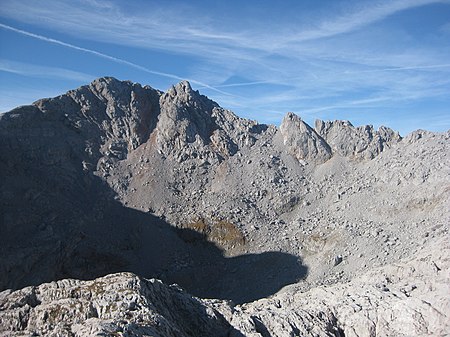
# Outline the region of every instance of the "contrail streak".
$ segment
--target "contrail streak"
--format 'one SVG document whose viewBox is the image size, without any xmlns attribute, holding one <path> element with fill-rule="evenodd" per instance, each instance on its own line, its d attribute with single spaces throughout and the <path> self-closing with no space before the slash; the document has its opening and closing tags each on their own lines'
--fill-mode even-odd
<svg viewBox="0 0 450 337">
<path fill-rule="evenodd" d="M 27 31 L 23 30 L 7 25 L 0 23 L 0 27 L 17 33 L 37 39 L 43 41 L 55 44 L 76 50 L 94 55 L 118 63 L 123 64 L 148 73 L 159 76 L 179 80 L 177 81 L 185 80 L 185 78 L 172 74 L 163 72 L 155 71 L 132 62 L 103 53 L 90 49 L 85 48 L 55 39 L 40 35 Z M 222 94 L 233 96 L 232 94 L 222 91 L 211 86 L 207 84 L 191 79 L 186 80 L 209 89 Z"/>
<path fill-rule="evenodd" d="M 424 69 L 443 68 L 450 67 L 450 64 L 436 64 L 438 65 L 433 65 L 413 66 L 395 67 L 385 68 L 379 69 L 365 70 L 350 72 L 345 72 L 348 73 L 362 73 L 383 72 L 395 71 L 408 70 L 419 70 Z"/>
<path fill-rule="evenodd" d="M 349 71 L 344 71 L 337 74 L 353 74 L 366 73 L 387 72 L 394 71 L 411 70 L 415 70 L 441 68 L 446 68 L 450 67 L 450 64 L 438 64 L 436 65 L 410 66 L 398 67 L 383 68 L 379 69 L 363 70 Z M 274 80 L 272 81 L 268 80 L 266 81 L 262 81 L 244 82 L 229 84 L 217 85 L 213 88 L 237 87 L 244 86 L 251 86 L 261 84 L 286 84 L 278 80 Z M 304 77 L 291 77 L 284 80 L 290 82 L 294 80 L 302 79 Z"/>
</svg>

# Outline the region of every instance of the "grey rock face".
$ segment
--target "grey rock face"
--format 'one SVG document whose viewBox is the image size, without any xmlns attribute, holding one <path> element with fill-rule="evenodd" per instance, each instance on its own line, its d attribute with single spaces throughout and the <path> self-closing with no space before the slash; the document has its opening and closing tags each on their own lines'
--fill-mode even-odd
<svg viewBox="0 0 450 337">
<path fill-rule="evenodd" d="M 211 119 L 210 114 L 212 109 L 216 104 L 193 90 L 188 82 L 181 82 L 171 88 L 166 93 L 162 95 L 160 102 L 162 113 L 159 117 L 158 126 L 158 145 L 162 148 L 169 145 L 169 150 L 180 151 L 188 144 L 197 142 L 199 146 L 206 145 L 210 135 L 216 128 Z"/>
<path fill-rule="evenodd" d="M 324 162 L 331 158 L 332 154 L 330 147 L 311 127 L 304 122 L 296 115 L 292 113 L 287 113 L 283 120 L 280 127 L 280 131 L 283 136 L 284 144 L 291 153 L 299 160 L 303 160 L 307 162 L 323 163 Z"/>
<path fill-rule="evenodd" d="M 15 292 L 7 291 L 0 293 L 0 336 L 97 336 L 104 335 L 113 336 L 117 335 L 130 336 L 196 336 L 227 336 L 234 330 L 218 311 L 203 301 L 192 297 L 175 286 L 167 286 L 155 279 L 148 280 L 142 279 L 130 273 L 111 274 L 92 281 L 81 281 L 70 279 L 45 284 L 35 287 L 29 287 Z"/>
<path fill-rule="evenodd" d="M 368 125 L 359 127 L 355 127 L 348 121 L 325 121 L 317 120 L 315 124 L 315 131 L 327 142 L 334 152 L 344 156 L 350 156 L 361 159 L 373 159 L 386 148 L 390 147 L 402 139 L 398 133 L 386 127 L 382 126 L 378 131 L 374 131 L 373 127 Z"/>
<path fill-rule="evenodd" d="M 166 93 L 161 96 L 160 103 L 161 110 L 154 136 L 158 147 L 162 153 L 177 156 L 183 160 L 195 154 L 214 162 L 234 155 L 240 148 L 252 145 L 255 141 L 252 130 L 257 123 L 239 118 L 230 111 L 222 109 L 213 101 L 193 90 L 187 81 L 183 81 L 169 89 Z"/>
<path fill-rule="evenodd" d="M 350 282 L 327 287 L 323 286 L 304 292 L 298 291 L 295 286 L 288 287 L 274 297 L 243 305 L 235 310 L 230 319 L 233 325 L 246 336 L 309 336 L 444 336 L 450 332 L 450 302 L 447 296 L 450 290 L 449 281 L 450 264 L 447 257 L 450 252 L 449 239 L 439 240 L 420 252 L 414 259 L 375 269 L 354 279 Z"/>
<path fill-rule="evenodd" d="M 66 94 L 53 99 L 46 99 L 35 102 L 35 106 L 44 114 L 56 114 L 67 127 L 81 133 L 84 137 L 87 144 L 85 151 L 93 156 L 98 152 L 108 158 L 124 159 L 129 151 L 133 150 L 146 141 L 156 125 L 156 119 L 159 113 L 159 98 L 162 93 L 154 89 L 129 82 L 122 82 L 112 78 L 101 78 L 94 81 L 88 86 L 84 86 L 76 90 L 70 91 Z"/>
</svg>

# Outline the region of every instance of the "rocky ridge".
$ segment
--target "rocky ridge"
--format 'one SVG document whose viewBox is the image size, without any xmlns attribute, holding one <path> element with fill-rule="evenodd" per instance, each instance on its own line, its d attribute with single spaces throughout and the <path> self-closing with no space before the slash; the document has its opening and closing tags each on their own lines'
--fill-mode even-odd
<svg viewBox="0 0 450 337">
<path fill-rule="evenodd" d="M 66 278 L 89 279 L 121 271 L 131 271 L 143 277 L 157 277 L 170 284 L 176 282 L 196 296 L 229 300 L 242 304 L 272 295 L 288 284 L 291 294 L 314 292 L 315 287 L 346 287 L 347 282 L 362 283 L 360 275 L 371 275 L 372 270 L 397 263 L 401 259 L 414 259 L 417 251 L 432 252 L 433 243 L 448 237 L 450 187 L 449 132 L 439 134 L 419 130 L 403 138 L 389 128 L 381 127 L 376 131 L 370 126 L 353 127 L 348 121 L 317 121 L 313 129 L 293 113 L 288 113 L 279 128 L 240 118 L 191 88 L 188 82 L 182 82 L 163 92 L 131 82 L 122 82 L 112 78 L 100 78 L 90 84 L 55 98 L 39 100 L 32 105 L 17 108 L 0 116 L 0 172 L 3 178 L 0 199 L 2 212 L 0 231 L 0 289 L 18 288 Z M 295 317 L 315 317 L 328 334 L 351 333 L 342 317 L 328 292 L 325 306 L 334 314 L 322 321 L 318 311 L 296 313 L 299 306 L 309 307 L 306 302 L 281 306 L 289 320 L 271 324 L 258 301 L 248 305 L 250 316 L 233 313 L 233 319 L 225 307 L 219 310 L 229 322 L 252 321 L 253 328 L 238 326 L 237 330 L 247 334 L 282 336 L 282 326 L 290 333 L 287 322 Z M 439 328 L 427 328 L 422 334 L 438 334 Z M 425 278 L 425 274 L 410 274 L 419 282 Z M 373 330 L 355 335 L 378 335 Z M 447 317 L 445 305 L 438 310 Z M 412 333 L 394 329 L 399 335 Z M 423 314 L 420 307 L 410 311 Z M 286 301 L 279 292 L 279 301 Z"/>
<path fill-rule="evenodd" d="M 154 336 L 226 336 L 232 328 L 219 312 L 201 301 L 186 294 L 174 286 L 167 286 L 155 279 L 144 280 L 131 273 L 122 273 L 109 275 L 92 281 L 83 281 L 68 279 L 45 284 L 35 287 L 28 287 L 16 292 L 1 292 L 0 335 L 17 336 L 41 335 L 48 336 L 91 336 L 95 335 Z"/>
</svg>

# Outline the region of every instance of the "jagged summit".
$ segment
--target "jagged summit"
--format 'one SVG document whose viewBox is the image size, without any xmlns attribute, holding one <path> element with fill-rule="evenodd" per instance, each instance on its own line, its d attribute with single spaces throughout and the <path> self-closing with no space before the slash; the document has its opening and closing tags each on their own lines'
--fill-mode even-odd
<svg viewBox="0 0 450 337">
<path fill-rule="evenodd" d="M 326 121 L 316 120 L 315 125 L 315 130 L 329 145 L 332 148 L 333 152 L 343 156 L 353 156 L 357 158 L 372 159 L 382 152 L 385 149 L 391 147 L 402 139 L 398 133 L 387 127 L 381 126 L 378 131 L 375 131 L 372 125 L 367 125 L 355 127 L 348 121 Z"/>
<path fill-rule="evenodd" d="M 343 120 L 329 121 L 316 120 L 314 129 L 292 112 L 288 112 L 285 116 L 280 126 L 280 131 L 283 135 L 284 143 L 292 154 L 300 160 L 304 160 L 317 163 L 322 163 L 326 161 L 336 154 L 337 155 L 359 159 L 372 159 L 381 153 L 384 149 L 389 148 L 401 140 L 400 135 L 396 132 L 389 128 L 382 126 L 376 132 L 371 125 L 367 125 L 355 127 L 348 121 Z"/>
<path fill-rule="evenodd" d="M 297 159 L 304 161 L 311 161 L 321 163 L 331 158 L 332 152 L 328 144 L 310 126 L 294 113 L 290 112 L 285 115 L 280 126 L 280 132 L 283 134 L 284 144 Z"/>
<path fill-rule="evenodd" d="M 65 122 L 86 135 L 101 153 L 115 153 L 120 160 L 126 157 L 129 151 L 136 148 L 148 140 L 152 134 L 159 149 L 164 153 L 174 152 L 183 157 L 186 152 L 204 152 L 204 146 L 212 147 L 206 156 L 211 157 L 211 153 L 216 153 L 221 157 L 227 157 L 234 154 L 240 149 L 254 143 L 260 130 L 274 129 L 266 125 L 259 125 L 255 122 L 239 118 L 233 113 L 220 107 L 217 103 L 193 89 L 188 81 L 181 81 L 164 92 L 129 81 L 121 81 L 113 77 L 101 77 L 86 85 L 58 97 L 36 101 L 33 105 L 43 112 L 52 112 L 64 116 Z M 355 127 L 348 121 L 325 121 L 317 120 L 313 129 L 293 113 L 289 111 L 283 120 L 279 130 L 289 151 L 299 160 L 304 160 L 314 163 L 323 163 L 336 154 L 343 156 L 364 159 L 371 159 L 400 140 L 399 134 L 388 128 L 382 127 L 376 132 L 371 125 Z M 33 109 L 24 107 L 22 111 Z M 15 113 L 21 112 L 16 109 Z"/>
<path fill-rule="evenodd" d="M 191 86 L 188 80 L 183 80 L 178 83 L 170 87 L 167 93 L 173 96 L 178 95 L 176 94 L 187 95 L 192 95 L 196 92 L 198 95 L 198 91 L 194 91 Z"/>
</svg>

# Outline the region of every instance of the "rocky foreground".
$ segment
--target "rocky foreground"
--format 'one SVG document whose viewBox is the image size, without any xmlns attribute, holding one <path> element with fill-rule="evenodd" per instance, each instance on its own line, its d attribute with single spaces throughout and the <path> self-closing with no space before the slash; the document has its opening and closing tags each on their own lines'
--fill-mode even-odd
<svg viewBox="0 0 450 337">
<path fill-rule="evenodd" d="M 293 113 L 287 113 L 279 128 L 240 118 L 194 90 L 184 81 L 164 92 L 107 77 L 55 98 L 45 99 L 0 115 L 0 172 L 2 179 L 0 198 L 0 291 L 0 335 L 84 336 L 89 335 L 186 336 L 436 336 L 450 334 L 449 272 L 450 174 L 450 132 L 440 134 L 419 130 L 403 137 L 387 127 L 353 126 L 349 121 L 317 121 L 313 129 Z"/>
<path fill-rule="evenodd" d="M 289 286 L 270 298 L 235 306 L 226 301 L 198 299 L 184 292 L 176 285 L 168 286 L 155 279 L 146 280 L 130 273 L 113 274 L 90 281 L 68 279 L 26 288 L 13 292 L 9 290 L 0 293 L 0 336 L 197 336 L 401 336 L 445 336 L 450 330 L 450 242 L 442 239 L 432 243 L 432 247 L 421 250 L 414 259 L 374 269 L 346 283 L 314 288 L 305 292 L 298 291 L 296 285 Z"/>
</svg>

